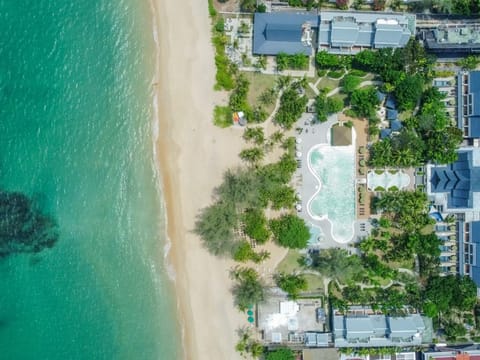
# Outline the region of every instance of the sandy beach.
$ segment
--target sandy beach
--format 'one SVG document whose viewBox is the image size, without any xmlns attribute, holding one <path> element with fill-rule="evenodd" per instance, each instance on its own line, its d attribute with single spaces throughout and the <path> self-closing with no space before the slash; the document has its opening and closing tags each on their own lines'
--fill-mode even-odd
<svg viewBox="0 0 480 360">
<path fill-rule="evenodd" d="M 232 297 L 229 290 L 231 285 L 227 271 L 232 265 L 229 261 L 213 258 L 202 246 L 199 239 L 192 231 L 198 211 L 212 202 L 212 189 L 221 182 L 223 171 L 239 163 L 238 154 L 242 146 L 241 129 L 219 129 L 212 125 L 213 105 L 220 102 L 222 94 L 213 91 L 215 72 L 214 55 L 210 40 L 210 22 L 207 9 L 207 1 L 151 0 L 157 15 L 159 54 L 158 79 L 158 95 L 160 134 L 157 153 L 162 175 L 163 191 L 167 209 L 168 235 L 172 245 L 169 261 L 174 265 L 180 316 L 184 333 L 185 359 L 226 359 L 233 360 L 242 358 L 234 350 L 237 339 L 235 330 L 247 324 L 246 318 L 234 308 Z"/>
</svg>

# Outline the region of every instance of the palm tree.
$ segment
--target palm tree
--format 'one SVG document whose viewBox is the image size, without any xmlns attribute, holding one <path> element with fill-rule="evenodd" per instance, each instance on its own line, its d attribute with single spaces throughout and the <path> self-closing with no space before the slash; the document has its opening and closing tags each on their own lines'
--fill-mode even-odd
<svg viewBox="0 0 480 360">
<path fill-rule="evenodd" d="M 273 144 L 274 143 L 281 143 L 283 139 L 283 133 L 279 130 L 273 133 L 270 138 Z"/>
<path fill-rule="evenodd" d="M 267 60 L 265 56 L 259 56 L 257 59 L 256 64 L 255 62 L 255 67 L 260 70 L 261 69 L 265 70 L 267 65 Z"/>
<path fill-rule="evenodd" d="M 242 160 L 252 165 L 255 165 L 263 159 L 265 155 L 264 150 L 258 147 L 253 147 L 255 148 L 250 148 L 242 150 L 239 155 Z"/>
<path fill-rule="evenodd" d="M 275 101 L 277 93 L 275 89 L 274 88 L 271 88 L 264 90 L 260 95 L 258 99 L 263 105 L 271 105 Z"/>
<path fill-rule="evenodd" d="M 279 76 L 276 80 L 277 86 L 279 90 L 282 90 L 288 87 L 292 81 L 292 77 L 289 75 L 285 75 L 287 76 Z"/>
<path fill-rule="evenodd" d="M 265 142 L 265 137 L 264 132 L 262 127 L 247 127 L 244 132 L 243 138 L 247 141 L 253 140 L 252 141 L 257 145 L 261 145 Z"/>
</svg>

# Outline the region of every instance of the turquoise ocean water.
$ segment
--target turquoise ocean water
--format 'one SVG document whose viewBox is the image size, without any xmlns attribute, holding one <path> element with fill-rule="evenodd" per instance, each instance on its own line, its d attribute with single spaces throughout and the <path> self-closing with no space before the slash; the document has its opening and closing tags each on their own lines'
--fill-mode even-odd
<svg viewBox="0 0 480 360">
<path fill-rule="evenodd" d="M 56 246 L 37 255 L 21 255 L 0 260 L 0 359 L 179 359 L 180 335 L 172 287 L 163 261 L 165 240 L 161 238 L 163 214 L 153 163 L 151 83 L 154 63 L 151 21 L 147 1 L 123 0 L 0 0 L 0 186 L 7 190 L 24 192 L 36 198 L 44 209 L 58 221 L 60 238 Z"/>
</svg>

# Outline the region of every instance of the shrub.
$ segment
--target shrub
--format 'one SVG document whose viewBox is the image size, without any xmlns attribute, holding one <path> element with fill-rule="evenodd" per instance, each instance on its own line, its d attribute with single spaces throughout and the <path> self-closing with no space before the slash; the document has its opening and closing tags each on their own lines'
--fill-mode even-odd
<svg viewBox="0 0 480 360">
<path fill-rule="evenodd" d="M 255 255 L 255 253 L 248 241 L 244 240 L 238 245 L 238 246 L 234 253 L 233 258 L 236 261 L 241 262 L 245 262 L 252 259 Z"/>
<path fill-rule="evenodd" d="M 385 188 L 381 186 L 376 186 L 378 187 L 375 187 L 374 191 L 381 192 L 385 191 Z"/>
<path fill-rule="evenodd" d="M 208 0 L 208 8 L 210 17 L 213 18 L 217 15 L 217 13 L 215 9 L 213 4 L 213 0 Z"/>
<path fill-rule="evenodd" d="M 225 28 L 225 23 L 223 18 L 221 16 L 217 21 L 215 25 L 215 31 L 220 32 L 218 33 L 223 33 Z"/>
<path fill-rule="evenodd" d="M 258 5 L 256 11 L 257 9 L 257 12 L 261 13 L 265 13 L 267 9 L 266 5 L 263 3 L 262 3 Z"/>
<path fill-rule="evenodd" d="M 232 125 L 232 114 L 231 109 L 227 106 L 220 106 L 216 105 L 214 109 L 214 125 L 219 126 L 217 127 L 225 128 Z"/>
<path fill-rule="evenodd" d="M 353 69 L 349 71 L 349 74 L 353 76 L 362 77 L 366 76 L 366 72 L 358 69 Z"/>
<path fill-rule="evenodd" d="M 308 68 L 308 57 L 305 55 L 300 53 L 291 55 L 288 55 L 284 53 L 278 53 L 276 59 L 278 71 L 282 71 L 286 69 L 294 69 L 303 70 Z"/>
<path fill-rule="evenodd" d="M 340 85 L 342 86 L 342 90 L 344 93 L 349 94 L 353 92 L 360 84 L 362 80 L 358 77 L 350 74 L 347 74 L 341 81 Z"/>
<path fill-rule="evenodd" d="M 396 186 L 392 186 L 388 188 L 388 191 L 397 191 L 400 189 Z"/>
<path fill-rule="evenodd" d="M 328 77 L 335 79 L 340 79 L 344 74 L 344 72 L 342 71 L 329 71 L 328 73 Z"/>
<path fill-rule="evenodd" d="M 295 360 L 295 356 L 292 350 L 288 348 L 284 348 L 282 349 L 278 349 L 268 353 L 266 357 L 266 360 Z"/>
<path fill-rule="evenodd" d="M 326 75 L 327 74 L 327 70 L 323 69 L 319 69 L 318 71 L 317 69 L 317 75 L 318 77 L 322 77 Z"/>
</svg>

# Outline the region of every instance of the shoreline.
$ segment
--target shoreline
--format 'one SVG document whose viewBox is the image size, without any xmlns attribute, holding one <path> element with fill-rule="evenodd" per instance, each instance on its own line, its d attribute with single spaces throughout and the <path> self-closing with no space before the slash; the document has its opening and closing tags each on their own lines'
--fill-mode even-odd
<svg viewBox="0 0 480 360">
<path fill-rule="evenodd" d="M 230 291 L 231 284 L 227 270 L 233 265 L 232 261 L 219 259 L 212 256 L 201 245 L 200 240 L 192 231 L 198 211 L 212 202 L 212 191 L 221 181 L 224 170 L 241 164 L 238 154 L 243 145 L 239 129 L 219 129 L 214 127 L 212 120 L 214 103 L 219 103 L 221 94 L 213 91 L 215 72 L 213 48 L 211 42 L 211 28 L 206 1 L 183 3 L 178 3 L 172 0 L 150 0 L 156 47 L 156 61 L 155 82 L 152 87 L 156 119 L 155 164 L 158 170 L 166 213 L 167 244 L 172 244 L 167 257 L 167 267 L 172 266 L 175 270 L 175 285 L 177 308 L 183 347 L 179 352 L 184 359 L 241 359 L 240 355 L 235 351 L 236 329 L 246 325 L 246 319 L 235 309 Z"/>
</svg>

